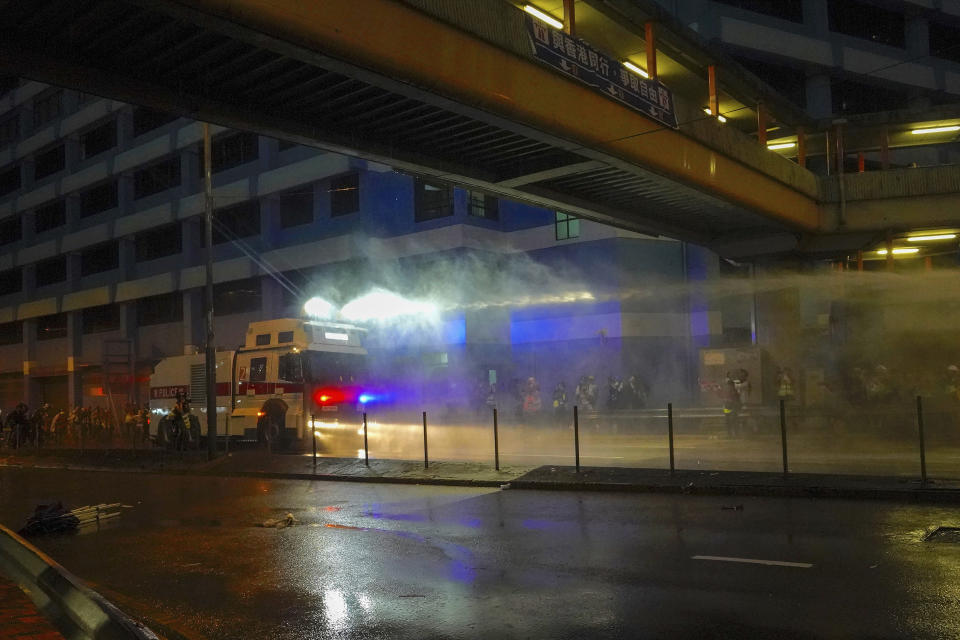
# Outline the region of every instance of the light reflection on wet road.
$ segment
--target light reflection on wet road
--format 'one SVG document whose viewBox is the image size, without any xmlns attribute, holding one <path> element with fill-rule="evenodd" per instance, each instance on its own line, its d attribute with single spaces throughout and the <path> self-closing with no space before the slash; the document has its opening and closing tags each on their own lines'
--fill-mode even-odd
<svg viewBox="0 0 960 640">
<path fill-rule="evenodd" d="M 87 535 L 42 538 L 36 544 L 109 595 L 186 635 L 201 638 L 576 638 L 667 637 L 673 638 L 960 637 L 960 547 L 919 541 L 927 526 L 960 523 L 960 510 L 881 503 L 552 492 L 491 491 L 478 489 L 7 469 L 0 471 L 0 522 L 18 528 L 36 503 L 59 498 L 70 507 L 100 501 L 132 504 L 115 524 Z M 809 568 L 692 560 L 694 554 L 814 564 Z M 290 512 L 299 525 L 279 531 L 254 525 Z M 722 510 L 722 506 L 744 504 L 743 510 Z"/>
</svg>

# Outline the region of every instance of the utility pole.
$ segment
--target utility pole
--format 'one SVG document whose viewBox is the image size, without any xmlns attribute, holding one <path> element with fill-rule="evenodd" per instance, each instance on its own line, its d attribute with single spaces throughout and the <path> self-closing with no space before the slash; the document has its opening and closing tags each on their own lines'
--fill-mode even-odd
<svg viewBox="0 0 960 640">
<path fill-rule="evenodd" d="M 205 368 L 207 419 L 207 443 L 208 459 L 212 460 L 216 454 L 217 415 L 216 410 L 216 373 L 213 314 L 213 253 L 212 230 L 213 197 L 212 192 L 212 160 L 210 130 L 209 123 L 204 122 L 202 127 L 203 139 L 205 215 L 206 279 L 204 300 L 206 337 L 205 346 Z"/>
</svg>

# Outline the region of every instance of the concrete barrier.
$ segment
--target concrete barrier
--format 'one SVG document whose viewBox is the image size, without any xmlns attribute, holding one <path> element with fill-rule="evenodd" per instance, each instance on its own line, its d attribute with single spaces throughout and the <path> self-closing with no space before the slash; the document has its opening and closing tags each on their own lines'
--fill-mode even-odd
<svg viewBox="0 0 960 640">
<path fill-rule="evenodd" d="M 121 611 L 102 596 L 83 584 L 79 579 L 34 546 L 11 530 L 0 525 L 0 572 L 12 580 L 26 587 L 31 598 L 40 611 L 51 620 L 66 638 L 73 639 L 106 640 L 158 640 L 157 636 L 149 629 Z"/>
</svg>

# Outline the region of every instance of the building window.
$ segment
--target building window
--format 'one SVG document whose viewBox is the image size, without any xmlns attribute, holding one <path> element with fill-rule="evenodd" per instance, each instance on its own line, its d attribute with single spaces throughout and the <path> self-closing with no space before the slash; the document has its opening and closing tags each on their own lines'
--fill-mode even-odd
<svg viewBox="0 0 960 640">
<path fill-rule="evenodd" d="M 467 211 L 470 216 L 494 220 L 498 220 L 499 216 L 499 211 L 498 206 L 499 200 L 495 197 L 476 191 L 468 191 Z"/>
<path fill-rule="evenodd" d="M 276 198 L 276 205 L 279 210 L 280 224 L 283 229 L 311 223 L 313 219 L 313 185 L 303 185 L 300 190 L 281 193 Z"/>
<path fill-rule="evenodd" d="M 213 244 L 219 244 L 241 238 L 258 235 L 260 231 L 260 205 L 259 200 L 251 200 L 233 206 L 215 211 L 213 215 Z"/>
<path fill-rule="evenodd" d="M 4 147 L 15 142 L 19 136 L 19 117 L 15 114 L 12 116 L 0 121 L 0 148 Z"/>
<path fill-rule="evenodd" d="M 66 201 L 61 199 L 48 203 L 37 208 L 34 212 L 34 229 L 36 233 L 41 233 L 56 228 L 65 224 L 66 220 Z"/>
<path fill-rule="evenodd" d="M 263 357 L 259 358 L 252 358 L 250 362 L 250 370 L 249 374 L 250 378 L 249 382 L 264 382 L 266 379 L 267 358 Z"/>
<path fill-rule="evenodd" d="M 179 322 L 183 321 L 183 296 L 180 292 L 176 291 L 166 294 L 147 297 L 138 299 L 136 303 L 137 322 L 139 326 L 147 326 L 168 323 Z"/>
<path fill-rule="evenodd" d="M 834 114 L 862 114 L 896 110 L 906 108 L 908 104 L 908 94 L 906 90 L 897 90 L 854 81 L 847 79 L 836 79 L 831 84 L 832 109 Z"/>
<path fill-rule="evenodd" d="M 731 55 L 735 60 L 760 79 L 775 89 L 795 104 L 803 106 L 806 102 L 806 73 L 803 69 L 786 66 L 763 61 L 740 55 Z"/>
<path fill-rule="evenodd" d="M 39 180 L 63 170 L 65 167 L 65 150 L 64 145 L 60 145 L 35 156 L 34 161 L 34 176 L 36 180 Z"/>
<path fill-rule="evenodd" d="M 868 3 L 855 0 L 828 0 L 829 30 L 882 44 L 901 48 L 905 48 L 905 18 L 903 12 L 883 9 L 875 3 Z"/>
<path fill-rule="evenodd" d="M 212 167 L 212 172 L 215 173 L 248 163 L 258 158 L 258 138 L 257 134 L 246 132 L 239 132 L 218 137 L 212 141 L 211 147 Z M 204 159 L 201 146 L 199 167 L 201 176 L 205 174 Z"/>
<path fill-rule="evenodd" d="M 453 191 L 450 186 L 438 183 L 431 183 L 417 177 L 415 181 L 415 221 L 420 222 L 449 216 L 453 215 Z"/>
<path fill-rule="evenodd" d="M 14 90 L 19 87 L 20 83 L 19 77 L 12 75 L 0 75 L 0 97 L 1 97 Z"/>
<path fill-rule="evenodd" d="M 12 243 L 20 240 L 22 235 L 22 227 L 21 216 L 16 215 L 6 220 L 0 222 L 0 246 Z"/>
<path fill-rule="evenodd" d="M 118 207 L 118 184 L 115 180 L 99 184 L 80 193 L 80 217 L 86 217 Z"/>
<path fill-rule="evenodd" d="M 935 21 L 929 21 L 929 44 L 931 56 L 956 62 L 960 62 L 960 47 L 957 46 L 960 41 L 960 28 Z M 0 124 L 0 146 L 2 146 L 2 124 Z"/>
<path fill-rule="evenodd" d="M 278 344 L 283 344 L 293 342 L 293 331 L 285 331 L 281 332 L 278 332 Z"/>
<path fill-rule="evenodd" d="M 82 106 L 94 101 L 98 99 L 99 97 L 93 94 L 77 91 L 77 97 L 78 105 Z"/>
<path fill-rule="evenodd" d="M 345 215 L 359 211 L 360 206 L 359 173 L 352 173 L 331 179 L 329 187 L 331 216 Z"/>
<path fill-rule="evenodd" d="M 0 272 L 0 295 L 8 295 L 22 291 L 22 269 L 19 267 Z"/>
<path fill-rule="evenodd" d="M 717 2 L 742 9 L 798 23 L 803 23 L 802 0 L 716 0 Z"/>
<path fill-rule="evenodd" d="M 82 334 L 91 334 L 117 330 L 120 328 L 120 305 L 103 305 L 99 306 L 86 308 L 82 310 Z"/>
<path fill-rule="evenodd" d="M 261 279 L 256 277 L 242 280 L 221 283 L 214 286 L 214 315 L 218 316 L 257 311 L 261 310 Z"/>
<path fill-rule="evenodd" d="M 180 156 L 173 156 L 165 160 L 137 170 L 134 174 L 134 198 L 138 199 L 161 192 L 179 185 L 181 180 L 180 169 Z"/>
<path fill-rule="evenodd" d="M 181 253 L 182 247 L 182 226 L 178 223 L 174 223 L 136 234 L 135 243 L 135 262 L 143 262 Z"/>
<path fill-rule="evenodd" d="M 62 313 L 53 315 L 39 317 L 36 321 L 37 340 L 49 340 L 67 337 L 67 313 Z"/>
<path fill-rule="evenodd" d="M 0 171 L 0 195 L 5 195 L 17 190 L 21 187 L 21 183 L 20 166 L 13 166 Z"/>
<path fill-rule="evenodd" d="M 6 345 L 21 344 L 23 341 L 23 325 L 22 321 L 14 321 L 16 322 L 11 322 L 0 324 L 0 345 Z"/>
<path fill-rule="evenodd" d="M 36 286 L 41 287 L 65 281 L 67 277 L 66 256 L 62 255 L 57 257 L 52 258 L 36 263 L 35 270 Z"/>
<path fill-rule="evenodd" d="M 135 137 L 147 132 L 158 128 L 176 120 L 180 117 L 173 114 L 156 111 L 145 107 L 135 107 L 133 113 L 133 134 Z"/>
<path fill-rule="evenodd" d="M 577 218 L 568 214 L 560 212 L 556 212 L 555 225 L 555 234 L 556 240 L 565 240 L 579 237 L 580 233 L 580 220 Z"/>
<path fill-rule="evenodd" d="M 35 129 L 40 127 L 59 117 L 62 110 L 62 90 L 57 90 L 39 97 L 35 99 L 33 107 L 33 125 Z"/>
<path fill-rule="evenodd" d="M 113 241 L 88 248 L 81 252 L 81 276 L 85 276 L 108 271 L 119 268 L 119 241 Z"/>
<path fill-rule="evenodd" d="M 85 159 L 91 158 L 116 146 L 117 140 L 116 120 L 111 120 L 81 135 L 80 140 L 83 157 Z"/>
<path fill-rule="evenodd" d="M 270 344 L 270 340 L 271 334 L 258 334 L 255 339 L 257 346 L 265 346 Z"/>
</svg>

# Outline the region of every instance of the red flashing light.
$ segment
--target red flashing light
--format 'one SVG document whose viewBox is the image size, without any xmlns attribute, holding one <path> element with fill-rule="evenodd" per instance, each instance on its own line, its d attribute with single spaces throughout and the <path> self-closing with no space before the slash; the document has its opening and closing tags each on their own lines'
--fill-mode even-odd
<svg viewBox="0 0 960 640">
<path fill-rule="evenodd" d="M 321 406 L 355 402 L 357 397 L 357 391 L 350 388 L 321 388 L 314 391 L 312 395 L 315 404 Z"/>
</svg>

